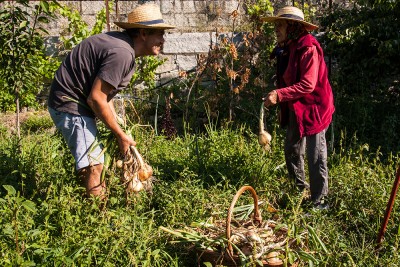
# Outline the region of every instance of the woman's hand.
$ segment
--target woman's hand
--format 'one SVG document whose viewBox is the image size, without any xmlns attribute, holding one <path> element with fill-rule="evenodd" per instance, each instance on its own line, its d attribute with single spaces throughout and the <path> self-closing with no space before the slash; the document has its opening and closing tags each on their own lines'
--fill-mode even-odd
<svg viewBox="0 0 400 267">
<path fill-rule="evenodd" d="M 278 95 L 276 91 L 277 90 L 274 90 L 270 92 L 267 96 L 262 99 L 264 102 L 265 107 L 269 107 L 274 105 L 278 103 Z"/>
</svg>

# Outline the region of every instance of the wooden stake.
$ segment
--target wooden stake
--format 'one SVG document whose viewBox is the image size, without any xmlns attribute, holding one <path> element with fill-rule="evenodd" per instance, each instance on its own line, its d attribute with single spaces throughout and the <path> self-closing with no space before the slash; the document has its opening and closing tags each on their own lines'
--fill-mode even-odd
<svg viewBox="0 0 400 267">
<path fill-rule="evenodd" d="M 379 232 L 377 240 L 377 244 L 376 249 L 379 249 L 387 226 L 390 215 L 391 212 L 394 204 L 394 202 L 397 192 L 400 182 L 400 166 L 397 171 L 396 178 L 393 185 L 390 198 L 388 202 L 384 218 L 381 228 Z"/>
</svg>

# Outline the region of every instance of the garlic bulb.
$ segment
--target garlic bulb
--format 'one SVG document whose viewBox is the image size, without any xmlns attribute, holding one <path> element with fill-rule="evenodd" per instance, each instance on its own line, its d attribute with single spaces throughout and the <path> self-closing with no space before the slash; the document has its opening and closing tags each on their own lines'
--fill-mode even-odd
<svg viewBox="0 0 400 267">
<path fill-rule="evenodd" d="M 142 190 L 143 189 L 143 185 L 140 180 L 139 180 L 137 176 L 136 176 L 128 182 L 127 189 L 126 187 L 127 192 L 136 192 L 136 193 Z"/>
<path fill-rule="evenodd" d="M 123 166 L 123 160 L 117 160 L 116 165 L 117 168 L 121 169 Z"/>
</svg>

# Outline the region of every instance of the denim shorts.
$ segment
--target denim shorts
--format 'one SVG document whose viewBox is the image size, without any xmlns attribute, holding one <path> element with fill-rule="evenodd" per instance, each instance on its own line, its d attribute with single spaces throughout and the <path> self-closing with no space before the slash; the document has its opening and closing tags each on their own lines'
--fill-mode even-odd
<svg viewBox="0 0 400 267">
<path fill-rule="evenodd" d="M 104 154 L 101 154 L 103 146 L 101 145 L 95 145 L 91 147 L 95 140 L 97 133 L 97 128 L 95 119 L 89 117 L 76 115 L 68 113 L 57 111 L 49 107 L 48 109 L 51 117 L 56 127 L 62 134 L 76 162 L 76 170 L 78 170 L 86 167 L 104 163 Z"/>
</svg>

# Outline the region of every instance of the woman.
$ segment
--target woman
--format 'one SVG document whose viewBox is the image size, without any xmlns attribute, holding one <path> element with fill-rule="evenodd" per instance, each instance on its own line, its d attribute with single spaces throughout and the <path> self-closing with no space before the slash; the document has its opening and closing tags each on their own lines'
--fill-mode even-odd
<svg viewBox="0 0 400 267">
<path fill-rule="evenodd" d="M 326 198 L 328 190 L 327 146 L 325 136 L 326 131 L 332 119 L 334 107 L 332 90 L 328 80 L 327 70 L 322 49 L 319 43 L 309 32 L 318 28 L 318 26 L 305 21 L 303 12 L 298 8 L 291 6 L 286 6 L 279 10 L 276 16 L 266 17 L 264 21 L 274 23 L 278 46 L 274 49 L 273 56 L 277 58 L 277 89 L 269 93 L 263 100 L 266 107 L 272 106 L 279 103 L 280 107 L 280 122 L 282 127 L 287 127 L 285 143 L 285 158 L 290 178 L 294 179 L 299 190 L 310 189 L 312 204 L 318 209 L 327 209 Z M 304 160 L 304 155 L 307 150 L 308 167 L 310 179 L 310 185 L 305 181 Z"/>
</svg>

